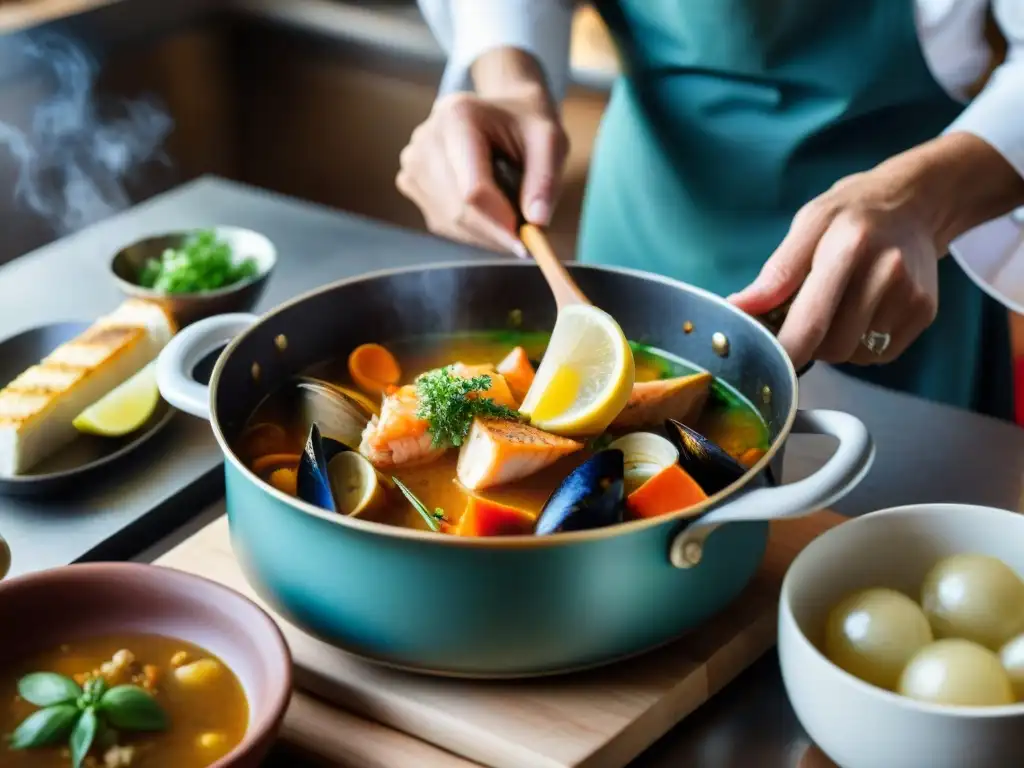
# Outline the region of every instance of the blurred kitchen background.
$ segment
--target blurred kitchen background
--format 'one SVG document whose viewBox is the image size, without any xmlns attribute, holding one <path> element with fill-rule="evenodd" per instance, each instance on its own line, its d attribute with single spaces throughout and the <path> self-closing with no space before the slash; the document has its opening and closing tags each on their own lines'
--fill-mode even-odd
<svg viewBox="0 0 1024 768">
<path fill-rule="evenodd" d="M 210 173 L 408 227 L 423 228 L 421 216 L 393 187 L 400 149 L 431 108 L 444 58 L 412 0 L 0 0 L 0 264 L 192 178 Z M 564 193 L 551 229 L 556 250 L 569 257 L 574 251 L 579 212 L 593 139 L 617 68 L 614 51 L 597 14 L 584 5 L 577 11 L 572 50 L 574 80 L 563 110 L 572 145 Z M 1024 319 L 1013 315 L 1020 381 L 1024 383 Z M 1024 385 L 1019 406 L 1024 415 Z"/>
</svg>

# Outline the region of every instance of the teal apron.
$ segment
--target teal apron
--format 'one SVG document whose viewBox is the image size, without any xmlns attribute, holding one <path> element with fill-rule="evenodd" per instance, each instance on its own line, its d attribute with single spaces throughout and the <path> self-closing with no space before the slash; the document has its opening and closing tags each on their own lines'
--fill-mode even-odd
<svg viewBox="0 0 1024 768">
<path fill-rule="evenodd" d="M 784 237 L 795 211 L 845 176 L 872 168 L 883 160 L 939 135 L 963 109 L 932 78 L 919 47 L 912 0 L 599 0 L 595 4 L 611 30 L 623 59 L 624 75 L 616 84 L 598 136 L 583 217 L 578 258 L 589 263 L 624 265 L 661 273 L 727 296 L 748 284 Z M 936 321 L 896 362 L 882 366 L 840 366 L 856 377 L 934 400 L 1006 418 L 1012 417 L 1012 378 L 1006 310 L 981 292 L 948 256 L 939 265 L 940 307 Z"/>
</svg>

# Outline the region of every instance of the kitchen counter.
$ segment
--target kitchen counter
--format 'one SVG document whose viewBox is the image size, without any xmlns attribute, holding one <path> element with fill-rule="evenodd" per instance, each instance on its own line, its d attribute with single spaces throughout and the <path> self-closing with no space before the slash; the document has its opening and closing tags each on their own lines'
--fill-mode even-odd
<svg viewBox="0 0 1024 768">
<path fill-rule="evenodd" d="M 123 243 L 150 231 L 177 227 L 228 224 L 253 227 L 267 234 L 279 246 L 280 260 L 260 309 L 264 310 L 309 288 L 372 269 L 455 259 L 478 259 L 484 254 L 474 249 L 207 176 L 0 268 L 0 337 L 42 323 L 93 317 L 113 307 L 119 298 L 105 271 L 107 258 Z M 150 560 L 223 511 L 218 482 L 219 454 L 205 422 L 180 414 L 169 431 L 154 440 L 155 445 L 109 484 L 42 505 L 0 500 L 0 530 L 12 543 L 15 572 L 24 572 L 81 559 L 115 555 Z M 836 508 L 850 516 L 882 507 L 924 501 L 972 502 L 1017 509 L 1024 475 L 1024 432 L 1015 426 L 860 383 L 825 366 L 816 367 L 801 381 L 801 406 L 840 408 L 865 420 L 878 445 L 877 460 L 866 481 Z M 793 768 L 807 743 L 786 702 L 773 653 L 684 722 L 636 764 L 653 768 L 688 765 L 704 768 Z M 789 441 L 784 476 L 789 481 L 813 471 L 831 451 L 827 439 L 798 436 Z"/>
</svg>

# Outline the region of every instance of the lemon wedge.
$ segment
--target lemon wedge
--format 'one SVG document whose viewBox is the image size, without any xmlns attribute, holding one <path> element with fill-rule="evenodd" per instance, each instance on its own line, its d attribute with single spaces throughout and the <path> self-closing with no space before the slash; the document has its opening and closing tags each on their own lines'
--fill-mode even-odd
<svg viewBox="0 0 1024 768">
<path fill-rule="evenodd" d="M 155 363 L 151 363 L 142 369 L 87 408 L 73 420 L 73 426 L 80 432 L 108 437 L 119 437 L 130 433 L 140 428 L 152 415 L 159 401 L 159 393 L 156 377 Z"/>
<path fill-rule="evenodd" d="M 521 413 L 529 418 L 532 425 L 547 432 L 569 437 L 600 434 L 623 409 L 630 395 L 635 380 L 635 370 L 632 352 L 622 329 L 608 313 L 589 305 L 571 305 L 560 310 L 547 349 L 520 409 Z"/>
</svg>

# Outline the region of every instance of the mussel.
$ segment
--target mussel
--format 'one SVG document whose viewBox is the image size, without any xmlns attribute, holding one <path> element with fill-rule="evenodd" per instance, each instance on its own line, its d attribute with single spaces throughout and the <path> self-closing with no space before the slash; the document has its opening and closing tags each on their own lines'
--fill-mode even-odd
<svg viewBox="0 0 1024 768">
<path fill-rule="evenodd" d="M 304 429 L 315 423 L 322 435 L 351 446 L 358 446 L 364 429 L 377 410 L 369 399 L 357 392 L 312 377 L 301 377 L 296 380 L 296 393 L 299 399 L 300 416 Z"/>
<path fill-rule="evenodd" d="M 664 423 L 670 439 L 679 452 L 679 464 L 701 487 L 708 496 L 712 496 L 730 485 L 747 473 L 748 469 L 743 466 L 723 449 L 694 430 L 673 419 L 669 419 Z M 770 475 L 766 474 L 765 481 L 770 483 Z"/>
<path fill-rule="evenodd" d="M 383 504 L 385 500 L 387 483 L 366 458 L 343 443 L 321 434 L 315 421 L 311 426 L 299 463 L 297 481 L 297 494 L 299 498 L 323 509 L 343 515 L 358 516 Z"/>
<path fill-rule="evenodd" d="M 609 444 L 608 448 L 622 450 L 624 457 L 624 476 L 625 492 L 627 496 L 660 471 L 678 461 L 680 454 L 671 441 L 660 435 L 649 432 L 635 432 L 620 437 Z"/>
<path fill-rule="evenodd" d="M 572 472 L 550 496 L 538 517 L 534 533 L 540 535 L 597 528 L 616 524 L 623 521 L 624 509 L 624 451 L 609 448 L 595 454 Z"/>
</svg>

